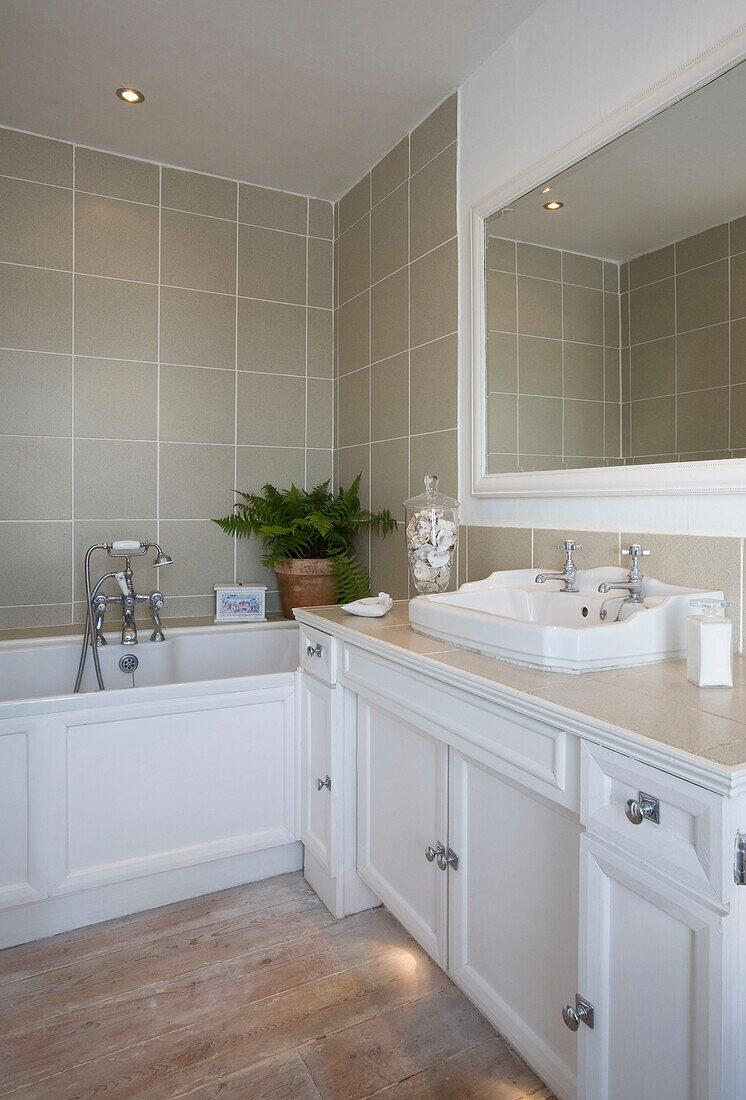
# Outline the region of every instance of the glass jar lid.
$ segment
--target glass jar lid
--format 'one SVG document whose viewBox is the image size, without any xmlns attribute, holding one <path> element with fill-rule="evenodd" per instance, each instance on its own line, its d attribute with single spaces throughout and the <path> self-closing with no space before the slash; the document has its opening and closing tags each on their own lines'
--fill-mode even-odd
<svg viewBox="0 0 746 1100">
<path fill-rule="evenodd" d="M 446 496 L 438 491 L 438 475 L 430 474 L 424 477 L 425 492 L 407 499 L 404 503 L 404 507 L 413 509 L 430 508 L 441 508 L 456 509 L 461 505 L 457 499 Z"/>
</svg>

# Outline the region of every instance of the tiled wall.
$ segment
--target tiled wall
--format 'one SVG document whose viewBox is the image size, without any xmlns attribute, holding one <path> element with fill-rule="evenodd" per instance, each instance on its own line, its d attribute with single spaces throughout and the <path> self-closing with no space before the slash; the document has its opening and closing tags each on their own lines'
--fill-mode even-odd
<svg viewBox="0 0 746 1100">
<path fill-rule="evenodd" d="M 339 201 L 337 213 L 336 301 L 337 481 L 345 486 L 362 471 L 364 501 L 374 509 L 389 508 L 398 519 L 403 518 L 402 500 L 423 490 L 423 476 L 430 472 L 438 473 L 444 493 L 457 496 L 457 395 L 456 98 L 454 94 L 402 140 Z M 385 539 L 365 540 L 360 551 L 371 564 L 374 590 L 385 589 L 398 598 L 407 596 L 407 570 L 401 530 Z"/>
<path fill-rule="evenodd" d="M 630 558 L 620 556 L 621 549 L 637 541 L 651 550 L 651 556 L 644 561 L 643 572 L 665 582 L 706 589 L 723 590 L 731 606 L 728 614 L 734 623 L 734 647 L 742 652 L 746 641 L 744 552 L 746 540 L 739 538 L 713 537 L 678 534 L 647 534 L 636 531 L 608 532 L 471 526 L 460 530 L 461 554 L 460 583 L 482 579 L 495 570 L 526 568 L 555 570 L 561 568 L 566 555 L 556 545 L 569 536 L 582 545 L 583 549 L 576 554 L 578 569 L 588 569 L 606 565 L 629 566 Z"/>
<path fill-rule="evenodd" d="M 492 228 L 488 238 L 486 262 L 486 320 L 488 473 L 601 466 L 620 459 L 619 265 L 588 256 L 496 237 Z"/>
<path fill-rule="evenodd" d="M 315 484 L 331 475 L 333 396 L 332 206 L 326 202 L 112 155 L 0 129 L 0 482 L 0 627 L 66 623 L 82 617 L 82 557 L 88 544 L 111 537 L 157 538 L 176 563 L 161 575 L 169 614 L 210 614 L 215 581 L 262 578 L 275 590 L 275 575 L 261 570 L 256 540 L 234 543 L 209 521 L 231 510 L 233 487 L 258 489 L 265 480 Z M 155 586 L 155 573 L 139 565 L 137 583 L 141 592 Z"/>
<path fill-rule="evenodd" d="M 746 456 L 746 216 L 636 258 L 622 266 L 623 452 L 637 462 L 715 459 Z"/>
</svg>

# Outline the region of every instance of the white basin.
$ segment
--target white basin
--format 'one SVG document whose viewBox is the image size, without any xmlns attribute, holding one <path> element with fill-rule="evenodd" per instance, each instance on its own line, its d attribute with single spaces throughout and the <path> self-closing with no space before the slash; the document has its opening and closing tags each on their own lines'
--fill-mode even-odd
<svg viewBox="0 0 746 1100">
<path fill-rule="evenodd" d="M 723 593 L 671 585 L 646 577 L 642 586 L 643 605 L 623 604 L 625 592 L 602 595 L 596 590 L 602 581 L 626 581 L 627 570 L 613 566 L 578 572 L 576 579 L 577 593 L 563 593 L 560 580 L 538 585 L 534 580 L 540 569 L 495 572 L 483 581 L 464 584 L 456 592 L 419 596 L 410 601 L 409 615 L 412 627 L 417 632 L 441 641 L 526 666 L 573 673 L 633 666 L 683 658 L 686 652 L 686 618 L 695 612 L 689 604 L 694 597 L 707 596 L 723 599 Z M 602 608 L 608 613 L 602 620 Z"/>
</svg>

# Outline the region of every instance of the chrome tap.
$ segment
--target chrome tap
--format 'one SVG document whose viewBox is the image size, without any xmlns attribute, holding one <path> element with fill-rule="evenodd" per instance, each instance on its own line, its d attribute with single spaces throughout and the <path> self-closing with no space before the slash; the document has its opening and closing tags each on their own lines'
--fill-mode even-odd
<svg viewBox="0 0 746 1100">
<path fill-rule="evenodd" d="M 558 579 L 564 582 L 564 586 L 560 591 L 567 593 L 575 593 L 579 591 L 575 583 L 577 570 L 573 558 L 573 552 L 582 550 L 582 544 L 576 544 L 572 539 L 568 538 L 563 543 L 558 544 L 557 548 L 566 551 L 567 556 L 562 571 L 558 573 L 540 573 L 536 575 L 535 582 L 540 584 L 550 580 Z"/>
<path fill-rule="evenodd" d="M 602 594 L 617 590 L 626 591 L 628 594 L 623 603 L 643 604 L 644 600 L 642 593 L 642 586 L 644 577 L 640 570 L 639 563 L 640 557 L 650 556 L 652 551 L 643 548 L 640 544 L 634 543 L 621 551 L 622 555 L 631 557 L 632 561 L 626 582 L 604 582 L 598 586 L 598 592 Z"/>
</svg>

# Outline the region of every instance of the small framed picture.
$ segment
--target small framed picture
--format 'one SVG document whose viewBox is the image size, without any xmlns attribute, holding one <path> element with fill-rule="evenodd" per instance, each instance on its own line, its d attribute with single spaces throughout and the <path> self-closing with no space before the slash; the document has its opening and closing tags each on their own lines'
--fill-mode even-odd
<svg viewBox="0 0 746 1100">
<path fill-rule="evenodd" d="M 265 603 L 266 585 L 239 584 L 235 585 L 216 584 L 214 588 L 216 595 L 216 605 L 215 622 L 266 622 Z"/>
</svg>

